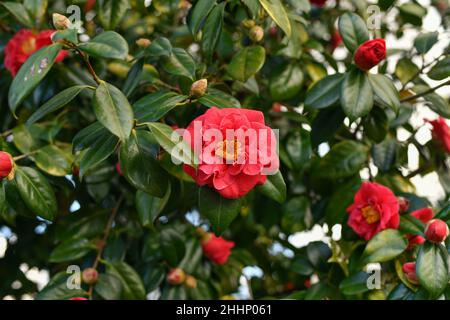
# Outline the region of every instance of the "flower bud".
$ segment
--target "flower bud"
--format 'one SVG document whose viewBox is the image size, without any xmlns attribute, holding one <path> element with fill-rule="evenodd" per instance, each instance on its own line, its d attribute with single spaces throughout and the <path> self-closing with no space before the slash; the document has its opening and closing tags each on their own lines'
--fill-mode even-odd
<svg viewBox="0 0 450 320">
<path fill-rule="evenodd" d="M 242 23 L 245 28 L 249 29 L 255 26 L 255 21 L 250 19 L 247 19 L 242 22 L 244 23 Z"/>
<path fill-rule="evenodd" d="M 197 282 L 196 278 L 190 275 L 187 275 L 185 280 L 185 284 L 188 288 L 195 289 L 197 286 Z"/>
<path fill-rule="evenodd" d="M 399 205 L 399 211 L 402 212 L 406 212 L 408 210 L 410 203 L 411 202 L 407 199 L 403 197 L 397 197 L 397 198 Z"/>
<path fill-rule="evenodd" d="M 65 16 L 57 13 L 54 13 L 52 17 L 53 19 L 53 24 L 56 30 L 63 30 L 67 29 L 71 27 L 71 23 L 69 19 Z"/>
<path fill-rule="evenodd" d="M 439 219 L 433 219 L 428 222 L 425 229 L 425 236 L 428 241 L 436 243 L 440 243 L 444 241 L 447 237 L 449 234 L 449 229 L 446 223 L 443 221 Z"/>
<path fill-rule="evenodd" d="M 372 40 L 368 40 L 358 47 L 354 55 L 354 60 L 356 65 L 361 69 L 366 71 L 377 65 L 379 63 L 386 58 L 386 44 L 384 39 L 374 39 Z"/>
<path fill-rule="evenodd" d="M 136 43 L 139 47 L 144 48 L 145 48 L 151 45 L 151 40 L 150 40 L 146 38 L 141 38 L 137 40 L 136 39 Z"/>
<path fill-rule="evenodd" d="M 96 269 L 92 268 L 86 268 L 82 273 L 82 278 L 83 282 L 89 285 L 95 284 L 98 280 L 98 273 Z"/>
<path fill-rule="evenodd" d="M 186 277 L 185 272 L 180 268 L 174 268 L 170 270 L 167 276 L 167 280 L 170 284 L 175 285 L 180 285 L 185 281 Z"/>
<path fill-rule="evenodd" d="M 259 42 L 263 39 L 264 35 L 264 30 L 259 26 L 255 26 L 253 27 L 252 27 L 249 33 L 249 36 L 251 40 L 255 42 Z"/>
<path fill-rule="evenodd" d="M 11 180 L 14 178 L 14 161 L 12 157 L 9 153 L 2 151 L 0 151 L 0 180 L 4 178 L 8 178 L 6 179 Z"/>
<path fill-rule="evenodd" d="M 305 288 L 309 289 L 311 286 L 311 280 L 310 279 L 306 279 L 304 282 L 304 284 Z"/>
<path fill-rule="evenodd" d="M 416 263 L 414 262 L 407 262 L 409 263 L 405 263 L 402 267 L 403 272 L 410 283 L 417 284 L 419 283 L 416 272 Z"/>
<path fill-rule="evenodd" d="M 271 110 L 274 112 L 282 112 L 282 105 L 280 103 L 276 102 L 272 104 L 272 106 Z"/>
<path fill-rule="evenodd" d="M 190 91 L 190 95 L 197 98 L 203 96 L 206 92 L 208 84 L 208 83 L 207 79 L 200 79 L 202 80 L 195 81 L 192 85 Z"/>
</svg>

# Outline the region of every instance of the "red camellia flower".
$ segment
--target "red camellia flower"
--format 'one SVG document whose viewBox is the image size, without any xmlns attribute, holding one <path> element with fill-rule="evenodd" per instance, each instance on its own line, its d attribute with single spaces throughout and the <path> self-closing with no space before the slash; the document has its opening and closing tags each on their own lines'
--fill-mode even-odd
<svg viewBox="0 0 450 320">
<path fill-rule="evenodd" d="M 227 241 L 221 237 L 214 236 L 216 235 L 212 233 L 206 233 L 202 241 L 202 246 L 203 252 L 210 260 L 219 265 L 222 265 L 226 263 L 231 253 L 231 249 L 234 247 L 235 243 L 231 241 Z"/>
<path fill-rule="evenodd" d="M 356 233 L 367 241 L 384 229 L 392 228 L 397 229 L 400 221 L 399 212 L 399 205 L 396 197 L 390 189 L 380 184 L 369 182 L 364 182 L 361 187 L 355 195 L 354 199 L 354 203 L 347 208 L 347 211 L 350 215 L 348 222 L 348 224 Z"/>
<path fill-rule="evenodd" d="M 416 272 L 416 263 L 414 262 L 407 262 L 409 263 L 405 263 L 402 267 L 402 269 L 408 281 L 414 284 L 418 284 L 419 283 Z"/>
<path fill-rule="evenodd" d="M 384 39 L 376 39 L 367 41 L 357 48 L 354 56 L 354 60 L 356 64 L 360 69 L 364 70 L 368 70 L 370 69 L 386 58 L 386 45 Z"/>
<path fill-rule="evenodd" d="M 428 208 L 423 208 L 414 211 L 410 213 L 410 215 L 420 220 L 425 223 L 426 223 L 432 219 L 434 214 L 432 209 Z M 425 240 L 422 236 L 418 235 L 407 235 L 408 241 L 408 249 L 410 249 L 417 245 L 422 245 L 425 241 Z"/>
<path fill-rule="evenodd" d="M 440 243 L 444 241 L 447 237 L 449 234 L 449 229 L 446 223 L 443 221 L 439 219 L 433 219 L 427 223 L 425 230 L 425 235 L 427 240 L 436 243 Z"/>
<path fill-rule="evenodd" d="M 433 128 L 432 132 L 433 138 L 439 142 L 447 153 L 450 153 L 450 129 L 445 120 L 443 117 L 440 117 L 436 120 L 425 120 L 432 124 Z"/>
<path fill-rule="evenodd" d="M 33 53 L 45 46 L 52 44 L 51 35 L 56 31 L 52 30 L 44 30 L 39 33 L 34 33 L 32 30 L 22 29 L 14 35 L 14 36 L 7 44 L 5 48 L 5 55 L 4 64 L 14 77 L 16 75 L 20 68 Z M 62 61 L 69 53 L 65 50 L 61 50 L 55 61 Z"/>
<path fill-rule="evenodd" d="M 328 0 L 310 0 L 310 3 L 316 6 L 317 7 L 323 7 L 327 1 Z"/>
<path fill-rule="evenodd" d="M 244 196 L 258 184 L 264 184 L 268 175 L 276 173 L 279 166 L 279 160 L 276 150 L 276 138 L 274 132 L 265 125 L 263 113 L 259 111 L 235 108 L 228 108 L 220 109 L 213 107 L 204 114 L 192 121 L 183 134 L 184 139 L 190 144 L 199 159 L 199 164 L 197 169 L 184 164 L 184 171 L 190 175 L 201 186 L 207 185 L 213 188 L 225 198 L 234 199 Z"/>
<path fill-rule="evenodd" d="M 11 181 L 14 175 L 14 161 L 12 157 L 9 153 L 1 151 L 0 152 L 0 180 L 4 178 L 6 178 Z"/>
</svg>

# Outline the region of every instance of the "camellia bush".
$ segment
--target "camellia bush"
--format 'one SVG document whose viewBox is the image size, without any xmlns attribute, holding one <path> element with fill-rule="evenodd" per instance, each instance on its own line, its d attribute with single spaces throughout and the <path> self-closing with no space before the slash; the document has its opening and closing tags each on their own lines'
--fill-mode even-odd
<svg viewBox="0 0 450 320">
<path fill-rule="evenodd" d="M 0 236 L 0 297 L 47 299 L 236 299 L 449 299 L 450 162 L 449 97 L 441 94 L 450 85 L 449 4 L 447 0 L 434 0 L 425 8 L 417 1 L 309 0 L 161 0 L 145 1 L 123 0 L 0 1 Z M 439 201 L 419 196 L 412 181 L 430 173 L 439 176 L 434 189 L 445 190 Z M 325 233 L 323 240 L 298 243 L 298 235 L 317 226 Z M 437 32 L 425 32 L 422 25 L 429 10 L 441 21 Z M 29 274 L 29 270 L 47 271 L 51 278 L 42 288 Z M 418 139 L 419 132 L 431 132 L 432 140 Z M 411 167 L 413 154 L 418 154 L 417 166 Z"/>
</svg>

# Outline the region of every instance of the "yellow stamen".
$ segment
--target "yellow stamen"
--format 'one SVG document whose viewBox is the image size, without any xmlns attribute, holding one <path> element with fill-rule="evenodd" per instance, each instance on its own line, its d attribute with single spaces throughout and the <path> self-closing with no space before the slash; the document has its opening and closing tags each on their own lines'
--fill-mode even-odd
<svg viewBox="0 0 450 320">
<path fill-rule="evenodd" d="M 36 49 L 36 40 L 34 37 L 30 37 L 30 38 L 23 42 L 22 45 L 22 49 L 25 54 L 29 54 L 33 53 Z"/>
<path fill-rule="evenodd" d="M 238 159 L 239 151 L 240 147 L 241 149 L 241 143 L 235 139 L 231 141 L 226 140 L 218 142 L 216 148 L 215 152 L 216 156 L 218 156 L 226 160 L 231 161 L 235 161 Z"/>
<path fill-rule="evenodd" d="M 372 207 L 371 206 L 367 206 L 362 209 L 362 215 L 365 219 L 368 224 L 372 224 L 375 223 L 380 220 L 380 215 L 378 211 Z"/>
</svg>

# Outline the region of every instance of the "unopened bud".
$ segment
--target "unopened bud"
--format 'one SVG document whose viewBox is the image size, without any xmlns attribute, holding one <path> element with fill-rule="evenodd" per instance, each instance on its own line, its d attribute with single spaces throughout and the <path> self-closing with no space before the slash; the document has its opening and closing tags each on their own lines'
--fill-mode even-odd
<svg viewBox="0 0 450 320">
<path fill-rule="evenodd" d="M 141 38 L 137 40 L 136 39 L 136 43 L 139 47 L 144 48 L 145 48 L 151 45 L 151 40 L 150 40 L 146 38 Z"/>
<path fill-rule="evenodd" d="M 190 91 L 190 95 L 197 98 L 203 96 L 206 92 L 208 84 L 207 79 L 200 79 L 202 80 L 195 81 L 192 85 Z"/>
<path fill-rule="evenodd" d="M 82 273 L 82 278 L 83 282 L 89 285 L 94 284 L 97 282 L 98 278 L 98 273 L 96 269 L 92 268 L 86 268 Z"/>
<path fill-rule="evenodd" d="M 242 22 L 244 23 L 242 23 L 245 28 L 249 29 L 255 26 L 255 21 L 250 19 L 247 19 Z"/>
<path fill-rule="evenodd" d="M 170 284 L 175 285 L 180 285 L 185 282 L 186 277 L 185 272 L 180 268 L 175 268 L 170 270 L 167 276 L 167 280 Z"/>
<path fill-rule="evenodd" d="M 427 240 L 431 242 L 437 243 L 441 243 L 442 242 L 448 237 L 449 233 L 449 229 L 446 223 L 443 221 L 439 219 L 433 219 L 428 222 L 425 229 L 425 235 Z"/>
<path fill-rule="evenodd" d="M 397 198 L 399 205 L 399 211 L 402 212 L 406 212 L 408 210 L 410 203 L 411 202 L 407 199 L 403 197 L 397 197 Z"/>
<path fill-rule="evenodd" d="M 414 262 L 407 262 L 409 263 L 405 263 L 402 267 L 403 272 L 410 283 L 417 284 L 419 283 L 416 272 L 416 263 Z"/>
<path fill-rule="evenodd" d="M 264 30 L 259 26 L 255 26 L 253 27 L 252 27 L 249 33 L 249 36 L 252 41 L 257 42 L 261 41 L 263 39 L 264 35 Z"/>
<path fill-rule="evenodd" d="M 11 181 L 14 177 L 14 162 L 13 158 L 9 153 L 2 151 L 0 151 L 0 180 L 4 179 L 2 178 L 6 178 Z"/>
<path fill-rule="evenodd" d="M 53 24 L 56 30 L 63 30 L 67 29 L 71 27 L 71 23 L 69 19 L 65 16 L 57 13 L 54 13 L 52 17 L 53 19 Z"/>
<path fill-rule="evenodd" d="M 188 288 L 195 289 L 197 286 L 197 282 L 196 278 L 190 275 L 187 275 L 185 280 L 185 284 Z"/>
</svg>

